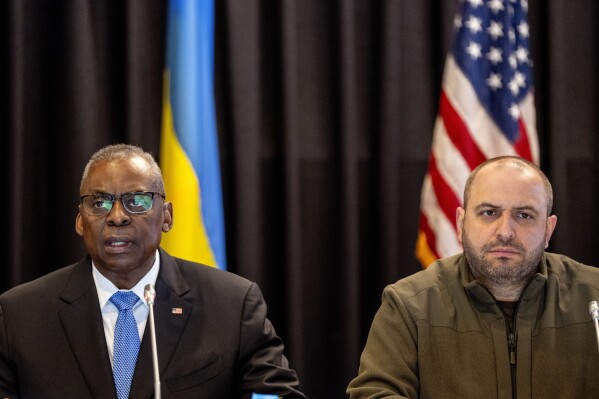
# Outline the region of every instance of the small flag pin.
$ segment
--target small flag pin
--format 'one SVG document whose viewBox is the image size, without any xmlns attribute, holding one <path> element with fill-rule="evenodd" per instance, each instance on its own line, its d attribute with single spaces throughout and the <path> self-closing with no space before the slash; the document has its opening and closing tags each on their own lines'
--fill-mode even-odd
<svg viewBox="0 0 599 399">
<path fill-rule="evenodd" d="M 172 308 L 172 314 L 182 314 L 183 312 L 182 308 Z"/>
</svg>

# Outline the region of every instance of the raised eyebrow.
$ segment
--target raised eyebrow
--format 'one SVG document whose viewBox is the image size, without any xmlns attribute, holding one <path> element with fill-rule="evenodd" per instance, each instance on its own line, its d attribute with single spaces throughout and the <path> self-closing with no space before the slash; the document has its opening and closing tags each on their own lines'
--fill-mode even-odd
<svg viewBox="0 0 599 399">
<path fill-rule="evenodd" d="M 100 196 L 108 196 L 115 197 L 122 196 L 130 194 L 143 194 L 149 192 L 149 191 L 138 190 L 134 190 L 132 191 L 124 192 L 120 194 L 115 194 L 107 192 L 98 191 L 91 195 Z"/>
<path fill-rule="evenodd" d="M 114 197 L 115 195 L 111 193 L 98 191 L 99 192 L 97 192 L 92 195 L 97 196 L 107 196 Z"/>
<path fill-rule="evenodd" d="M 490 203 L 481 203 L 474 208 L 476 212 L 487 209 L 501 209 L 501 207 L 497 205 Z M 513 208 L 518 212 L 522 212 L 523 211 L 535 214 L 535 215 L 540 213 L 539 210 L 532 206 L 528 205 Z"/>
<path fill-rule="evenodd" d="M 531 206 L 523 206 L 521 207 L 515 207 L 516 211 L 526 211 L 530 213 L 538 214 L 541 212 L 535 208 Z"/>
<path fill-rule="evenodd" d="M 475 210 L 488 209 L 488 208 L 495 209 L 501 209 L 502 207 L 498 205 L 491 203 L 481 203 L 474 208 Z M 537 213 L 539 212 L 534 206 L 530 205 L 525 205 L 513 208 L 518 211 L 531 211 Z"/>
<path fill-rule="evenodd" d="M 490 203 L 481 203 L 474 208 L 477 212 L 484 209 L 499 209 L 500 207 L 500 206 Z"/>
</svg>

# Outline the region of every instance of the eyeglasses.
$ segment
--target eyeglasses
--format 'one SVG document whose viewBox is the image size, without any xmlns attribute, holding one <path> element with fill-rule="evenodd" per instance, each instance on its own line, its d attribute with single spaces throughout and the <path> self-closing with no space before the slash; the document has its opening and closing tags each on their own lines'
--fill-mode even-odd
<svg viewBox="0 0 599 399">
<path fill-rule="evenodd" d="M 110 194 L 99 194 L 85 195 L 80 197 L 80 201 L 86 213 L 92 216 L 104 216 L 109 214 L 114 205 L 115 201 L 120 199 L 125 210 L 131 214 L 142 214 L 151 210 L 153 205 L 153 199 L 155 195 L 160 196 L 165 199 L 166 198 L 164 194 L 153 192 L 129 192 L 118 196 Z"/>
</svg>

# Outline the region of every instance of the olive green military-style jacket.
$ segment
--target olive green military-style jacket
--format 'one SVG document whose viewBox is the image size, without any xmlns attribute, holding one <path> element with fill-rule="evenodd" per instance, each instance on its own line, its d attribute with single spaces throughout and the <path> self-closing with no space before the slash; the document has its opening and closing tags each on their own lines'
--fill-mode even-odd
<svg viewBox="0 0 599 399">
<path fill-rule="evenodd" d="M 428 268 L 385 288 L 381 305 L 373 321 L 367 342 L 360 360 L 359 372 L 346 389 L 350 398 L 401 398 L 512 399 L 514 390 L 518 399 L 537 398 L 599 398 L 599 352 L 594 322 L 589 312 L 589 301 L 599 300 L 599 269 L 581 264 L 565 256 L 545 253 L 535 276 L 523 291 L 515 312 L 513 333 L 510 337 L 506 317 L 491 293 L 471 277 L 465 257 L 461 254 L 435 262 Z M 515 364 L 515 379 L 511 371 Z"/>
</svg>

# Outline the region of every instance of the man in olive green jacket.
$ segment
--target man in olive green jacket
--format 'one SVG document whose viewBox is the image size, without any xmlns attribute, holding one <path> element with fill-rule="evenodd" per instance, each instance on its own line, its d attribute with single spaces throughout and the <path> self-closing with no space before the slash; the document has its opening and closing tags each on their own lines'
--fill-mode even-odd
<svg viewBox="0 0 599 399">
<path fill-rule="evenodd" d="M 426 269 L 385 288 L 381 306 L 374 319 L 357 375 L 346 390 L 351 398 L 485 398 L 584 398 L 599 397 L 599 353 L 593 320 L 589 312 L 589 302 L 599 299 L 599 269 L 583 265 L 564 256 L 545 252 L 558 219 L 551 214 L 553 190 L 545 175 L 534 165 L 518 157 L 498 157 L 481 164 L 469 177 L 464 194 L 464 207 L 457 210 L 458 236 L 465 253 L 437 261 Z"/>
</svg>

